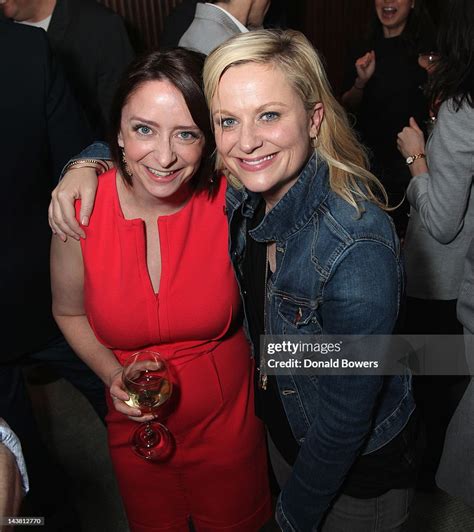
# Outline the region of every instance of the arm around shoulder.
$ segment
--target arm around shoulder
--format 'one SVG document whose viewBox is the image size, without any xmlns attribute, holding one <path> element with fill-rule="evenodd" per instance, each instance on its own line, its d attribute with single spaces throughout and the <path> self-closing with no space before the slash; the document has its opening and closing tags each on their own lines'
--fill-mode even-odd
<svg viewBox="0 0 474 532">
<path fill-rule="evenodd" d="M 85 233 L 77 221 L 74 204 L 77 199 L 81 199 L 81 210 L 80 215 L 81 225 L 87 226 L 93 209 L 97 187 L 97 175 L 110 167 L 110 151 L 108 143 L 97 141 L 86 148 L 78 155 L 68 162 L 62 173 L 63 177 L 53 192 L 48 214 L 49 223 L 53 233 L 58 235 L 65 242 L 68 236 L 77 240 L 85 237 Z"/>
</svg>

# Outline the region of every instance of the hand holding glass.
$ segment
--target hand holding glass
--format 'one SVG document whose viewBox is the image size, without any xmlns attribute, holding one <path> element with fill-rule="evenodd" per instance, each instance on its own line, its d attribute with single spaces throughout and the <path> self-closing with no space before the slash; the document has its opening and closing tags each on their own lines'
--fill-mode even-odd
<svg viewBox="0 0 474 532">
<path fill-rule="evenodd" d="M 172 385 L 167 363 L 158 353 L 151 351 L 140 351 L 127 358 L 123 367 L 122 378 L 124 386 L 130 398 L 126 403 L 130 406 L 138 408 L 144 414 L 155 413 L 162 404 L 169 399 L 172 392 Z M 171 451 L 173 439 L 171 434 L 165 425 L 154 420 L 142 424 L 132 433 L 131 442 L 132 449 L 138 456 L 151 461 L 160 461 L 165 459 Z"/>
</svg>

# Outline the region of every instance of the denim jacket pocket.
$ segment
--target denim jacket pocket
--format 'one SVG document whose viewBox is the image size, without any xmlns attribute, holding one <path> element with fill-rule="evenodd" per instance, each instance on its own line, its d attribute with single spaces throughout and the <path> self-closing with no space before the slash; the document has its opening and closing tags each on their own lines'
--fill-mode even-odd
<svg viewBox="0 0 474 532">
<path fill-rule="evenodd" d="M 321 334 L 321 328 L 317 314 L 316 307 L 312 307 L 307 303 L 286 297 L 283 297 L 277 305 L 279 318 L 282 320 L 280 324 L 281 330 L 277 333 L 284 334 Z"/>
</svg>

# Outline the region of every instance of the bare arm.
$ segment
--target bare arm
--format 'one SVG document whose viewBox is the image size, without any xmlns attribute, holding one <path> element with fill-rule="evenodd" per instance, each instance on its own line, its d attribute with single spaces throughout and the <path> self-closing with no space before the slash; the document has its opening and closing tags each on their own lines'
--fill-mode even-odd
<svg viewBox="0 0 474 532">
<path fill-rule="evenodd" d="M 366 85 L 374 73 L 376 64 L 375 59 L 375 53 L 373 50 L 360 57 L 355 63 L 357 73 L 357 76 L 352 87 L 342 95 L 342 102 L 345 108 L 350 111 L 357 111 L 361 103 L 363 97 L 364 89 Z"/>
<path fill-rule="evenodd" d="M 115 408 L 120 412 L 137 420 L 142 421 L 154 417 L 149 415 L 140 417 L 140 411 L 125 404 L 129 397 L 123 386 L 121 379 L 121 373 L 122 367 L 111 350 L 102 345 L 97 339 L 87 319 L 84 308 L 83 291 L 83 264 L 80 243 L 72 238 L 64 243 L 53 237 L 51 248 L 51 275 L 53 302 L 53 316 L 66 339 L 76 353 L 101 379 L 110 390 Z"/>
<path fill-rule="evenodd" d="M 109 146 L 102 142 L 96 142 L 86 148 L 69 162 L 63 170 L 63 177 L 53 191 L 48 213 L 50 227 L 55 234 L 65 242 L 68 236 L 77 239 L 86 237 L 76 218 L 74 205 L 76 199 L 81 199 L 81 205 L 80 220 L 82 225 L 87 226 L 93 209 L 97 185 L 97 176 L 111 167 Z"/>
</svg>

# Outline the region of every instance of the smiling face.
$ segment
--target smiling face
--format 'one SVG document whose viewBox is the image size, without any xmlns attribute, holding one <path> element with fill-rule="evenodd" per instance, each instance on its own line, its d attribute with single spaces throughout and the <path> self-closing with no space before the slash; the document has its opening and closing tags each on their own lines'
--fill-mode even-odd
<svg viewBox="0 0 474 532">
<path fill-rule="evenodd" d="M 299 174 L 312 152 L 311 137 L 316 137 L 323 115 L 322 104 L 317 104 L 310 113 L 306 110 L 300 97 L 279 68 L 255 63 L 248 63 L 230 67 L 222 76 L 212 102 L 212 111 L 217 148 L 226 168 L 248 189 L 254 192 L 260 192 L 270 206 L 274 205 L 289 189 L 295 183 Z"/>
<path fill-rule="evenodd" d="M 414 6 L 414 0 L 375 0 L 375 7 L 377 15 L 382 25 L 385 37 L 394 37 L 400 35 L 404 29 L 409 15 Z"/>
<path fill-rule="evenodd" d="M 203 134 L 195 124 L 181 92 L 170 81 L 150 81 L 142 84 L 131 94 L 122 110 L 120 132 L 118 136 L 118 144 L 123 148 L 128 167 L 131 173 L 134 192 L 147 201 L 152 198 L 173 202 L 183 191 L 183 187 L 193 176 L 199 168 L 205 142 Z"/>
</svg>

